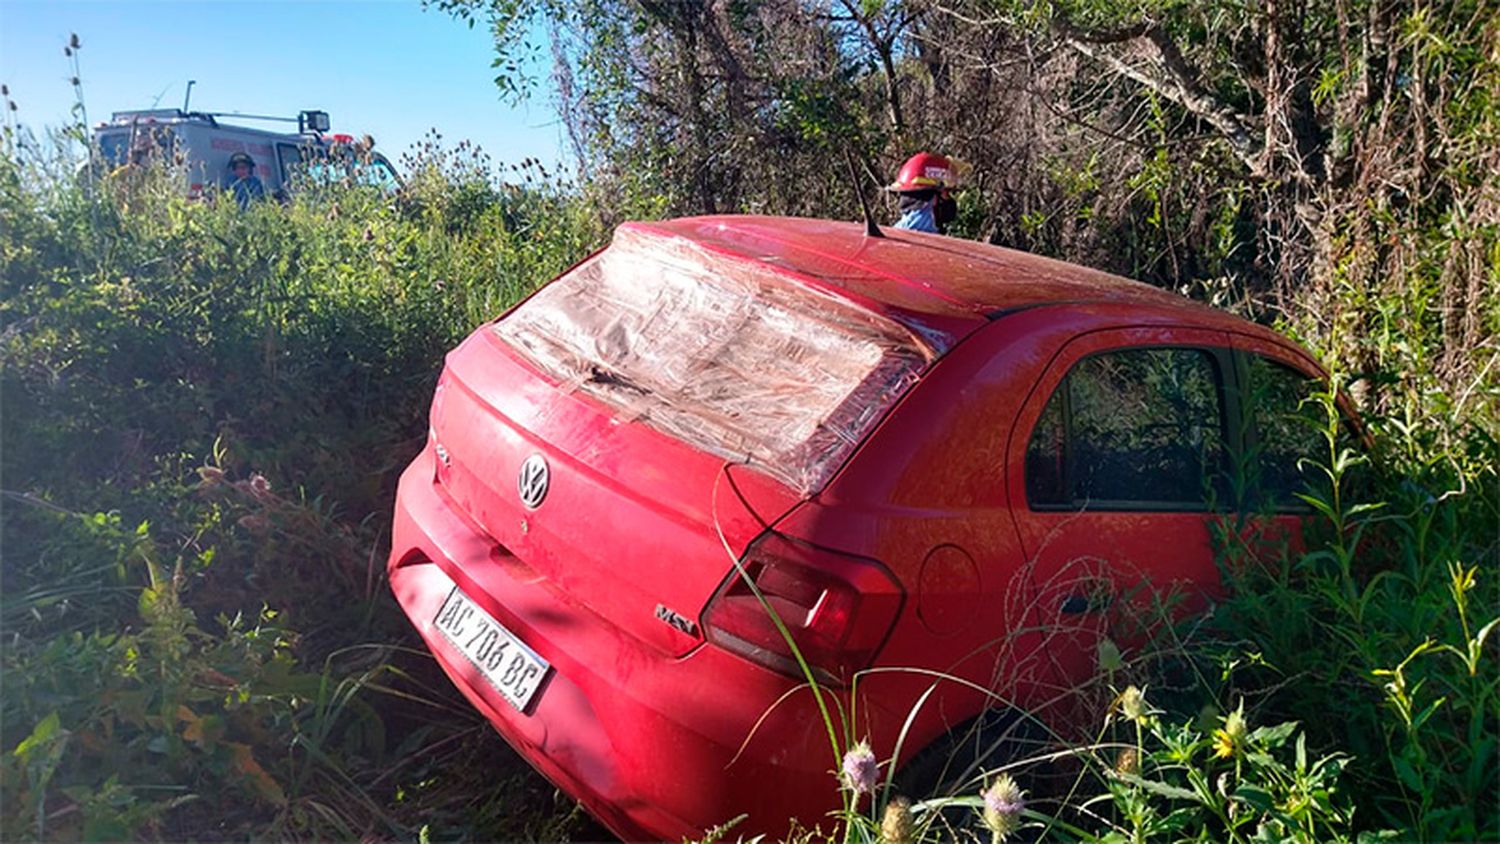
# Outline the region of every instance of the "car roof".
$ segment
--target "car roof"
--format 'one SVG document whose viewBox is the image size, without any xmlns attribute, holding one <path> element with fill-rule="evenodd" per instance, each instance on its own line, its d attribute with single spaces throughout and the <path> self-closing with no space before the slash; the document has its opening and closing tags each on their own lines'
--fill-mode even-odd
<svg viewBox="0 0 1500 844">
<path fill-rule="evenodd" d="M 1014 311 L 1049 305 L 1114 303 L 1140 307 L 1156 313 L 1177 312 L 1187 321 L 1220 327 L 1248 325 L 1237 318 L 1151 285 L 1070 263 L 977 242 L 886 227 L 882 238 L 868 236 L 862 224 L 806 218 L 725 215 L 694 217 L 659 222 L 622 224 L 622 228 L 688 240 L 706 249 L 767 265 L 812 286 L 886 315 L 930 337 L 934 330 L 957 340 L 984 323 Z"/>
</svg>

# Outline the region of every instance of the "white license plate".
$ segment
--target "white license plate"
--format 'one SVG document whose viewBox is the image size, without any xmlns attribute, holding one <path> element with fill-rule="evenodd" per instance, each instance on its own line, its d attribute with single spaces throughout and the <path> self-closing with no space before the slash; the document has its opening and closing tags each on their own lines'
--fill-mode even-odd
<svg viewBox="0 0 1500 844">
<path fill-rule="evenodd" d="M 523 711 L 547 675 L 549 664 L 529 649 L 513 634 L 465 595 L 456 585 L 433 619 L 437 630 L 474 664 L 489 683 L 511 704 Z"/>
</svg>

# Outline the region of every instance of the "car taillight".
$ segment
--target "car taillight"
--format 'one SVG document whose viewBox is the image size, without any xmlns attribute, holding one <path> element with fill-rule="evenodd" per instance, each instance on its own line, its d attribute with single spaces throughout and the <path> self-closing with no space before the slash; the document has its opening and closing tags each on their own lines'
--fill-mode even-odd
<svg viewBox="0 0 1500 844">
<path fill-rule="evenodd" d="M 803 657 L 821 681 L 847 683 L 854 673 L 868 666 L 894 625 L 904 599 L 904 591 L 891 574 L 877 561 L 817 548 L 770 531 L 753 542 L 741 562 L 744 573 L 736 569 L 714 597 L 704 615 L 705 634 L 709 642 L 790 676 L 803 677 L 788 643 L 746 580 L 752 581 L 790 633 Z"/>
</svg>

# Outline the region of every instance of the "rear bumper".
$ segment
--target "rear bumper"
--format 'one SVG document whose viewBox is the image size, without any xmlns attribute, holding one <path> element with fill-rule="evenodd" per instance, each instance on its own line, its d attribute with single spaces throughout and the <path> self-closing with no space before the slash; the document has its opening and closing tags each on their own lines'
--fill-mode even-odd
<svg viewBox="0 0 1500 844">
<path fill-rule="evenodd" d="M 650 648 L 568 597 L 481 531 L 454 507 L 436 482 L 430 443 L 402 475 L 397 495 L 389 576 L 396 598 L 445 672 L 474 706 L 526 760 L 620 836 L 628 840 L 692 838 L 743 813 L 750 815 L 734 834 L 783 833 L 791 816 L 813 827 L 839 800 L 826 734 L 805 691 L 776 703 L 795 683 L 707 645 L 678 658 Z M 454 583 L 553 666 L 525 714 L 513 708 L 433 626 L 433 619 Z"/>
</svg>

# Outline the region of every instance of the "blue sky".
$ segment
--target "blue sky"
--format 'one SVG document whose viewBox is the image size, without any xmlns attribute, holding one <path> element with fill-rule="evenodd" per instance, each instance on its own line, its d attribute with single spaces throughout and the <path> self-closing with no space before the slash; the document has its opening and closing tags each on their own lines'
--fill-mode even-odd
<svg viewBox="0 0 1500 844">
<path fill-rule="evenodd" d="M 535 156 L 551 166 L 566 159 L 547 80 L 551 61 L 544 43 L 526 72 L 541 81 L 529 102 L 516 108 L 502 103 L 494 83 L 492 39 L 482 22 L 472 29 L 438 11 L 423 11 L 419 0 L 208 2 L 120 0 L 0 0 L 0 82 L 8 84 L 21 121 L 35 129 L 67 123 L 74 98 L 64 48 L 71 32 L 82 39 L 81 73 L 90 119 L 96 123 L 111 111 L 138 108 L 182 106 L 186 81 L 194 78 L 193 109 L 293 116 L 301 109 L 317 108 L 330 112 L 334 132 L 374 135 L 379 149 L 395 160 L 433 126 L 442 133 L 445 146 L 469 138 L 503 164 Z"/>
</svg>

